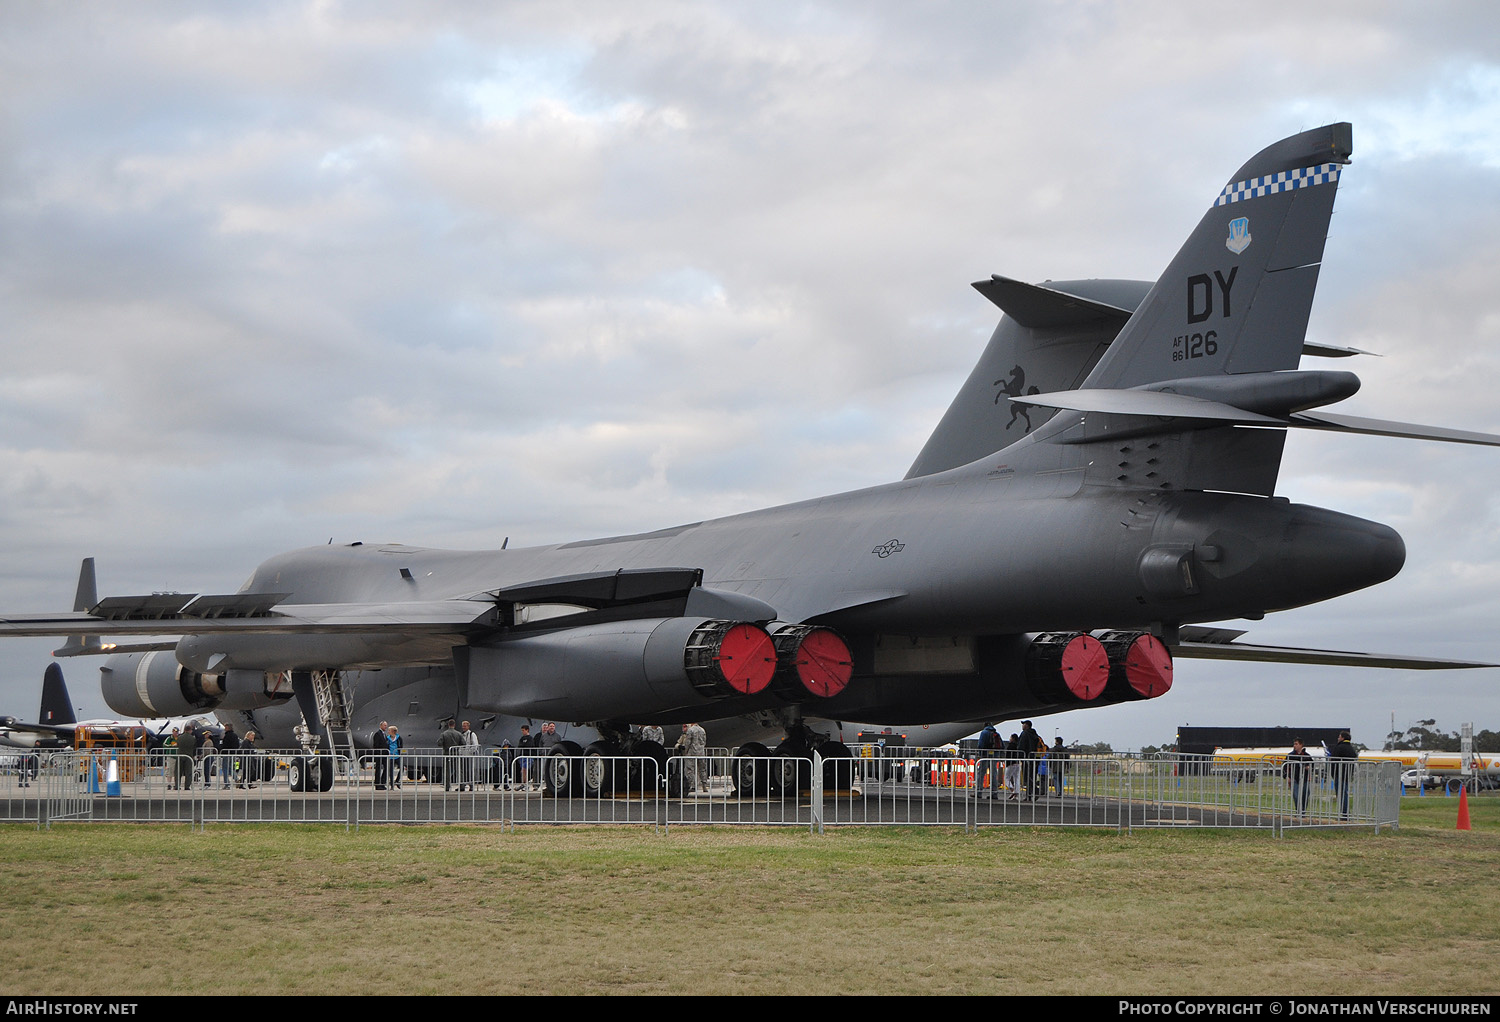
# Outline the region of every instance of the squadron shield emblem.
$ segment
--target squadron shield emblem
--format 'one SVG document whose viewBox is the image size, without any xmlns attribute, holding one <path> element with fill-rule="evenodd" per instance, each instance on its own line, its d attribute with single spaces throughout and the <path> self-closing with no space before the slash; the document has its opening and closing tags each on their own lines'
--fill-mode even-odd
<svg viewBox="0 0 1500 1022">
<path fill-rule="evenodd" d="M 1249 222 L 1247 217 L 1234 218 L 1229 223 L 1229 233 L 1225 243 L 1228 250 L 1237 255 L 1242 253 L 1250 244 L 1252 240 L 1249 230 Z"/>
</svg>

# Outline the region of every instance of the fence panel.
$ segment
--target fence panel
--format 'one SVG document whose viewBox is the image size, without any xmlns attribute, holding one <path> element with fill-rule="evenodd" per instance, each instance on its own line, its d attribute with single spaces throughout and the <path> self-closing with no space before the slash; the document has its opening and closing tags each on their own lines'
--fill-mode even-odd
<svg viewBox="0 0 1500 1022">
<path fill-rule="evenodd" d="M 815 827 L 815 808 L 819 793 L 814 790 L 814 761 L 793 757 L 670 757 L 666 769 L 667 787 L 663 805 L 665 826 L 698 824 Z"/>
</svg>

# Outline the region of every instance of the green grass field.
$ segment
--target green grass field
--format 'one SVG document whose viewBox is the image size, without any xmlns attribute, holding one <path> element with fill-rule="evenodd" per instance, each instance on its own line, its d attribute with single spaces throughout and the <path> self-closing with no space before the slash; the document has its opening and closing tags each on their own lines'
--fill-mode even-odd
<svg viewBox="0 0 1500 1022">
<path fill-rule="evenodd" d="M 621 828 L 366 827 L 352 834 L 337 826 L 219 825 L 202 832 L 162 825 L 57 825 L 48 833 L 17 825 L 0 826 L 10 989 L 13 994 L 878 993 L 1310 994 L 1494 993 L 1500 899 L 1493 881 L 1500 850 L 1500 798 L 1472 799 L 1473 832 L 1454 832 L 1455 800 L 1408 798 L 1398 832 L 1151 832 L 854 828 L 813 835 L 801 830 L 675 828 L 668 834 Z"/>
</svg>

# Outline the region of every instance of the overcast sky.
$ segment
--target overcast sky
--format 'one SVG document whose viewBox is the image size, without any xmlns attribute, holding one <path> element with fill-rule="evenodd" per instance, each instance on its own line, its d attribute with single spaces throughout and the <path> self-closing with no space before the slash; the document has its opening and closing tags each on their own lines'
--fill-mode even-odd
<svg viewBox="0 0 1500 1022">
<path fill-rule="evenodd" d="M 0 608 L 11 611 L 70 609 L 79 558 L 97 556 L 101 594 L 233 591 L 264 557 L 331 538 L 461 547 L 527 545 L 656 528 L 900 478 L 967 374 L 994 326 L 995 309 L 968 285 L 995 272 L 1030 280 L 1105 277 L 1155 279 L 1236 167 L 1272 140 L 1332 121 L 1354 122 L 1354 164 L 1343 174 L 1309 338 L 1385 356 L 1308 366 L 1355 370 L 1365 387 L 1337 411 L 1499 432 L 1500 20 L 1492 3 L 1266 2 L 1242 14 L 1199 3 L 547 3 L 4 4 L 0 23 Z M 1288 441 L 1280 493 L 1393 525 L 1407 541 L 1407 567 L 1391 583 L 1328 603 L 1244 624 L 1252 641 L 1500 661 L 1500 450 L 1298 432 Z M 1368 744 L 1423 717 L 1500 729 L 1500 671 L 1418 673 L 1183 662 L 1165 699 L 1039 720 L 1041 732 L 1129 747 L 1170 741 L 1178 724 L 1350 724 Z M 0 711 L 32 719 L 51 640 L 7 641 L 0 652 Z M 65 662 L 76 703 L 103 714 L 94 660 Z"/>
</svg>

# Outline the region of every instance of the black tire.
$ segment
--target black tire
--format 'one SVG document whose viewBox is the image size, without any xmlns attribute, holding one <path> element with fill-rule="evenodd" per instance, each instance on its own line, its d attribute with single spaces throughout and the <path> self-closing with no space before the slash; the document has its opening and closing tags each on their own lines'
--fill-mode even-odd
<svg viewBox="0 0 1500 1022">
<path fill-rule="evenodd" d="M 306 785 L 308 777 L 308 768 L 306 760 L 302 757 L 294 757 L 291 761 L 288 769 L 289 789 L 294 792 L 302 792 L 307 790 Z"/>
<path fill-rule="evenodd" d="M 632 764 L 632 779 L 643 794 L 654 796 L 658 794 L 662 777 L 668 757 L 665 747 L 660 743 L 648 740 L 636 741 L 632 754 L 639 758 Z M 638 768 L 641 774 L 637 777 L 635 772 Z"/>
<path fill-rule="evenodd" d="M 744 796 L 762 797 L 770 794 L 771 773 L 768 761 L 769 751 L 765 745 L 754 741 L 743 745 L 736 750 L 733 768 L 733 778 L 737 794 Z"/>
<path fill-rule="evenodd" d="M 614 758 L 620 754 L 618 748 L 609 742 L 600 741 L 592 743 L 585 749 L 582 776 L 584 794 L 593 797 L 614 793 L 621 778 L 615 776 L 621 772 L 615 770 Z"/>
<path fill-rule="evenodd" d="M 773 785 L 784 797 L 797 797 L 802 790 L 810 786 L 810 764 L 806 762 L 809 752 L 804 743 L 797 739 L 787 739 L 780 744 L 772 755 L 776 758 L 771 765 Z"/>
<path fill-rule="evenodd" d="M 852 752 L 844 743 L 836 741 L 827 741 L 820 744 L 817 751 L 824 760 L 823 767 L 823 780 L 825 791 L 849 791 L 853 784 L 853 773 Z"/>
<path fill-rule="evenodd" d="M 544 792 L 557 797 L 574 797 L 584 794 L 583 779 L 580 759 L 583 755 L 583 749 L 576 743 L 564 740 L 558 742 L 548 749 L 542 765 Z"/>
<path fill-rule="evenodd" d="M 317 771 L 311 779 L 315 782 L 315 789 L 320 792 L 327 792 L 331 790 L 337 771 L 337 758 L 330 756 L 319 756 L 314 762 Z"/>
</svg>

